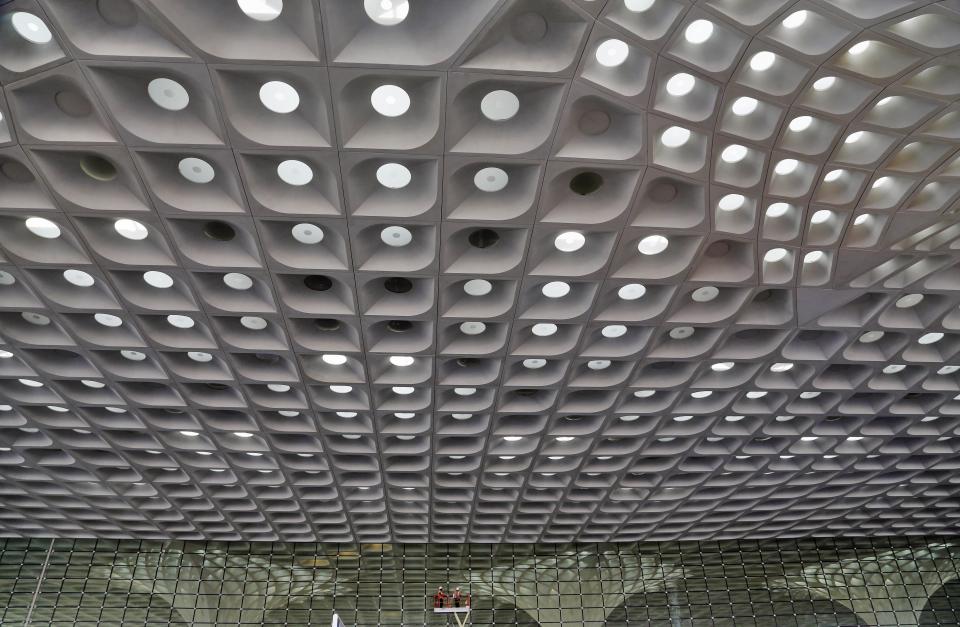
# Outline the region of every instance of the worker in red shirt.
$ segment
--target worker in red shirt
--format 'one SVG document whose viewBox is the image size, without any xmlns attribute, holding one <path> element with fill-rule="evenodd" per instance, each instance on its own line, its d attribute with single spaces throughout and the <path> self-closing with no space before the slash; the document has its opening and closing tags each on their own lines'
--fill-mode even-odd
<svg viewBox="0 0 960 627">
<path fill-rule="evenodd" d="M 440 608 L 444 607 L 444 603 L 446 599 L 446 595 L 444 591 L 442 586 L 438 586 L 437 592 L 435 594 L 433 598 L 434 602 L 434 608 Z"/>
<path fill-rule="evenodd" d="M 453 593 L 453 607 L 461 607 L 462 596 L 460 587 L 456 587 Z"/>
</svg>

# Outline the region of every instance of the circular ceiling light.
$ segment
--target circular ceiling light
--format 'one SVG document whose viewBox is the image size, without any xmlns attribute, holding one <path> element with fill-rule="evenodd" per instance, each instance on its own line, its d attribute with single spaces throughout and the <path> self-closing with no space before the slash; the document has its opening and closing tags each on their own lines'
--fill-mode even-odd
<svg viewBox="0 0 960 627">
<path fill-rule="evenodd" d="M 734 362 L 728 362 L 719 362 L 711 365 L 711 370 L 718 372 L 725 372 L 731 370 L 735 366 Z"/>
<path fill-rule="evenodd" d="M 629 47 L 624 41 L 617 39 L 607 39 L 598 46 L 595 52 L 595 56 L 599 64 L 605 67 L 616 67 L 621 65 L 625 62 L 629 55 Z"/>
<path fill-rule="evenodd" d="M 857 56 L 862 54 L 868 50 L 871 47 L 872 43 L 869 39 L 864 41 L 861 41 L 855 44 L 848 49 L 848 53 L 852 56 Z"/>
<path fill-rule="evenodd" d="M 176 314 L 166 316 L 167 322 L 174 327 L 182 329 L 188 329 L 195 326 L 195 321 L 188 316 Z"/>
<path fill-rule="evenodd" d="M 465 293 L 471 296 L 482 296 L 492 292 L 492 283 L 483 279 L 473 279 L 465 282 L 463 289 Z"/>
<path fill-rule="evenodd" d="M 639 253 L 646 255 L 656 255 L 666 250 L 669 244 L 669 240 L 665 237 L 661 235 L 650 235 L 641 239 L 637 246 Z"/>
<path fill-rule="evenodd" d="M 183 178 L 193 183 L 202 184 L 208 183 L 214 179 L 215 175 L 215 171 L 212 165 L 205 160 L 193 157 L 189 157 L 180 160 L 178 164 L 178 170 Z"/>
<path fill-rule="evenodd" d="M 93 315 L 96 322 L 104 326 L 114 328 L 122 326 L 123 320 L 119 317 L 111 314 L 101 313 L 97 313 Z"/>
<path fill-rule="evenodd" d="M 486 94 L 481 100 L 480 106 L 481 112 L 486 118 L 492 121 L 503 121 L 511 119 L 518 113 L 520 104 L 517 96 L 512 92 L 505 90 L 495 90 Z"/>
<path fill-rule="evenodd" d="M 551 323 L 537 323 L 532 326 L 531 331 L 533 334 L 539 337 L 547 337 L 555 334 L 558 330 L 558 325 Z"/>
<path fill-rule="evenodd" d="M 774 364 L 770 368 L 771 372 L 781 373 L 786 372 L 790 370 L 794 367 L 794 364 L 785 362 L 779 362 Z"/>
<path fill-rule="evenodd" d="M 383 164 L 377 168 L 376 175 L 377 181 L 384 187 L 391 189 L 401 189 L 407 186 L 412 180 L 412 174 L 408 168 L 401 164 L 392 162 Z"/>
<path fill-rule="evenodd" d="M 776 263 L 781 261 L 785 259 L 787 255 L 786 249 L 782 248 L 774 248 L 767 251 L 764 256 L 764 261 L 768 263 Z"/>
<path fill-rule="evenodd" d="M 694 89 L 696 82 L 695 77 L 688 73 L 681 72 L 673 75 L 666 83 L 666 89 L 668 93 L 673 96 L 684 96 L 688 94 Z"/>
<path fill-rule="evenodd" d="M 330 365 L 341 365 L 346 363 L 347 359 L 346 355 L 338 354 L 324 354 L 321 356 L 321 360 Z"/>
<path fill-rule="evenodd" d="M 638 390 L 632 393 L 637 398 L 650 398 L 656 394 L 656 390 Z"/>
<path fill-rule="evenodd" d="M 620 299 L 629 301 L 636 300 L 644 296 L 647 290 L 644 285 L 637 283 L 630 283 L 632 284 L 627 284 L 619 288 L 617 294 Z"/>
<path fill-rule="evenodd" d="M 240 319 L 240 324 L 250 330 L 262 330 L 266 328 L 268 324 L 264 318 L 256 316 L 242 316 Z"/>
<path fill-rule="evenodd" d="M 374 89 L 370 97 L 370 101 L 372 106 L 377 113 L 386 117 L 397 117 L 402 115 L 408 111 L 411 103 L 409 95 L 404 89 L 398 86 L 390 84 L 384 84 Z"/>
<path fill-rule="evenodd" d="M 569 231 L 558 234 L 554 241 L 554 245 L 557 250 L 564 252 L 573 252 L 582 248 L 585 243 L 585 237 L 582 233 L 574 231 Z"/>
<path fill-rule="evenodd" d="M 482 334 L 486 330 L 486 326 L 483 322 L 473 321 L 468 321 L 460 324 L 459 327 L 462 333 L 472 336 Z"/>
<path fill-rule="evenodd" d="M 301 223 L 291 227 L 291 236 L 297 241 L 304 244 L 315 244 L 321 242 L 324 237 L 324 232 L 320 227 L 313 224 L 305 223 Z"/>
<path fill-rule="evenodd" d="M 120 355 L 124 358 L 131 361 L 142 361 L 146 360 L 147 356 L 145 353 L 139 351 L 131 350 L 121 350 Z"/>
<path fill-rule="evenodd" d="M 790 209 L 790 205 L 786 203 L 780 202 L 770 204 L 765 212 L 768 217 L 775 218 L 784 216 Z"/>
<path fill-rule="evenodd" d="M 178 82 L 168 78 L 160 77 L 150 81 L 147 86 L 148 97 L 158 106 L 169 111 L 179 111 L 185 109 L 189 103 L 189 95 L 186 89 Z"/>
<path fill-rule="evenodd" d="M 191 351 L 187 353 L 187 357 L 193 361 L 200 363 L 205 363 L 209 362 L 213 360 L 213 356 L 209 353 L 200 351 Z"/>
<path fill-rule="evenodd" d="M 73 269 L 68 269 L 63 272 L 63 276 L 65 280 L 73 285 L 80 287 L 89 287 L 94 285 L 95 281 L 94 277 L 88 273 L 84 271 Z"/>
<path fill-rule="evenodd" d="M 624 325 L 615 324 L 613 325 L 606 325 L 601 330 L 601 336 L 608 338 L 616 338 L 621 337 L 626 334 L 628 328 Z"/>
<path fill-rule="evenodd" d="M 51 319 L 45 315 L 33 312 L 23 312 L 20 316 L 28 323 L 38 326 L 45 326 L 51 324 Z"/>
<path fill-rule="evenodd" d="M 703 303 L 713 301 L 719 294 L 719 289 L 714 286 L 704 286 L 693 291 L 690 298 L 696 302 Z"/>
<path fill-rule="evenodd" d="M 845 174 L 845 170 L 839 168 L 829 171 L 824 177 L 824 182 L 832 182 L 837 180 L 841 178 Z"/>
<path fill-rule="evenodd" d="M 393 247 L 402 247 L 408 245 L 412 240 L 412 233 L 404 227 L 398 226 L 390 226 L 383 229 L 380 236 L 382 241 L 386 244 Z"/>
<path fill-rule="evenodd" d="M 826 76 L 814 81 L 813 86 L 814 90 L 819 91 L 825 91 L 830 89 L 834 85 L 837 80 L 835 76 Z"/>
<path fill-rule="evenodd" d="M 259 98 L 264 107 L 273 112 L 283 114 L 291 113 L 297 109 L 300 102 L 300 98 L 296 89 L 288 83 L 281 81 L 268 81 L 263 84 L 259 91 Z"/>
<path fill-rule="evenodd" d="M 817 250 L 815 251 L 811 251 L 805 254 L 803 261 L 806 264 L 816 263 L 820 261 L 825 258 L 825 252 Z"/>
<path fill-rule="evenodd" d="M 918 343 L 922 345 L 927 345 L 935 343 L 941 340 L 945 337 L 945 334 L 941 332 L 931 332 L 923 334 L 918 340 Z"/>
<path fill-rule="evenodd" d="M 812 215 L 811 220 L 811 224 L 822 224 L 827 222 L 833 217 L 833 213 L 830 210 L 822 209 L 817 211 Z"/>
<path fill-rule="evenodd" d="M 784 28 L 791 29 L 795 29 L 803 25 L 806 21 L 808 17 L 808 11 L 804 10 L 799 10 L 790 14 L 790 15 L 783 19 L 781 23 Z"/>
<path fill-rule="evenodd" d="M 346 394 L 352 391 L 352 386 L 346 385 L 332 385 L 328 388 L 333 392 L 339 394 Z M 345 435 L 346 438 L 351 439 L 359 439 L 360 435 L 354 435 Z"/>
<path fill-rule="evenodd" d="M 496 167 L 486 167 L 477 171 L 474 177 L 474 184 L 479 191 L 488 192 L 496 192 L 505 188 L 509 179 L 508 175 L 503 169 Z"/>
<path fill-rule="evenodd" d="M 145 239 L 148 235 L 148 228 L 141 223 L 131 219 L 117 219 L 114 224 L 115 231 L 124 238 L 135 241 L 139 241 Z"/>
<path fill-rule="evenodd" d="M 895 303 L 896 308 L 910 308 L 915 306 L 921 302 L 924 298 L 923 294 L 916 293 L 912 294 L 908 294 L 899 298 Z"/>
<path fill-rule="evenodd" d="M 812 124 L 813 120 L 812 116 L 805 115 L 795 117 L 791 120 L 788 126 L 789 129 L 794 132 L 801 132 L 809 128 Z"/>
<path fill-rule="evenodd" d="M 704 43 L 712 36 L 714 29 L 714 24 L 708 20 L 702 19 L 698 19 L 687 26 L 684 32 L 684 36 L 687 42 L 697 45 Z"/>
<path fill-rule="evenodd" d="M 235 290 L 249 290 L 253 285 L 253 280 L 247 275 L 240 273 L 231 272 L 224 275 L 223 278 L 223 282 L 229 287 Z"/>
<path fill-rule="evenodd" d="M 566 296 L 572 290 L 568 283 L 561 281 L 552 281 L 554 282 L 549 282 L 543 285 L 541 289 L 543 296 L 550 298 L 560 298 Z"/>
<path fill-rule="evenodd" d="M 844 140 L 844 144 L 851 144 L 859 142 L 864 136 L 864 131 L 856 131 L 849 134 Z"/>
<path fill-rule="evenodd" d="M 896 374 L 904 370 L 905 370 L 906 366 L 901 364 L 892 364 L 885 366 L 881 371 L 886 374 Z"/>
<path fill-rule="evenodd" d="M 664 146 L 672 148 L 678 147 L 683 145 L 690 139 L 691 133 L 688 129 L 677 126 L 671 126 L 663 131 L 660 137 L 660 141 Z"/>
<path fill-rule="evenodd" d="M 403 22 L 407 17 L 409 13 L 409 4 L 408 0 L 364 0 L 364 9 L 368 17 L 377 24 L 387 26 L 392 26 Z"/>
<path fill-rule="evenodd" d="M 751 114 L 757 109 L 759 102 L 757 99 L 750 97 L 744 96 L 736 99 L 733 103 L 731 109 L 735 116 L 746 116 Z"/>
<path fill-rule="evenodd" d="M 795 159 L 784 159 L 775 164 L 775 173 L 779 175 L 788 175 L 794 172 L 799 167 L 799 162 Z"/>
<path fill-rule="evenodd" d="M 752 56 L 749 62 L 751 69 L 758 72 L 762 72 L 771 68 L 774 64 L 776 60 L 776 56 L 773 52 L 767 51 L 760 51 Z"/>
<path fill-rule="evenodd" d="M 0 271 L 0 286 L 6 286 L 13 285 L 16 281 L 14 276 L 8 272 L 4 271 Z"/>
<path fill-rule="evenodd" d="M 872 343 L 877 341 L 883 338 L 885 334 L 883 331 L 870 331 L 863 333 L 859 338 L 860 343 Z"/>
<path fill-rule="evenodd" d="M 30 217 L 25 220 L 25 226 L 30 232 L 39 237 L 46 239 L 55 239 L 61 236 L 61 229 L 57 224 L 45 218 L 39 217 Z"/>
<path fill-rule="evenodd" d="M 34 44 L 42 44 L 49 43 L 52 39 L 52 33 L 43 21 L 34 14 L 21 11 L 13 13 L 10 18 L 10 22 L 17 34 L 27 41 Z"/>
<path fill-rule="evenodd" d="M 690 396 L 699 399 L 711 397 L 714 391 L 706 390 L 696 391 L 691 393 Z"/>
<path fill-rule="evenodd" d="M 283 8 L 283 0 L 236 0 L 241 11 L 249 17 L 257 21 L 265 22 L 274 20 L 280 16 Z"/>
<path fill-rule="evenodd" d="M 163 272 L 157 271 L 148 271 L 143 274 L 144 283 L 145 282 L 152 287 L 162 289 L 166 289 L 172 286 L 174 282 L 172 277 Z"/>
<path fill-rule="evenodd" d="M 737 144 L 732 144 L 723 149 L 721 154 L 721 158 L 724 162 L 733 164 L 741 161 L 748 155 L 748 149 L 744 146 Z"/>
<path fill-rule="evenodd" d="M 397 367 L 407 367 L 412 365 L 416 361 L 412 356 L 397 355 L 389 357 L 389 362 L 393 365 Z"/>
<path fill-rule="evenodd" d="M 598 360 L 591 360 L 587 362 L 587 367 L 592 370 L 603 370 L 611 366 L 612 361 L 605 359 L 600 359 Z"/>
<path fill-rule="evenodd" d="M 407 386 L 393 386 L 392 390 L 395 394 L 402 395 L 409 395 L 415 393 L 415 388 Z"/>
<path fill-rule="evenodd" d="M 525 368 L 532 369 L 539 369 L 545 366 L 547 362 L 545 359 L 537 358 L 532 358 L 528 359 L 524 359 L 522 363 Z"/>
<path fill-rule="evenodd" d="M 314 173 L 311 167 L 306 163 L 302 161 L 294 159 L 288 159 L 279 163 L 277 167 L 277 176 L 285 183 L 292 186 L 303 186 L 309 184 L 313 179 Z"/>
<path fill-rule="evenodd" d="M 671 329 L 668 333 L 670 338 L 679 340 L 686 339 L 692 336 L 695 331 L 693 327 L 687 326 L 681 326 Z"/>
<path fill-rule="evenodd" d="M 656 0 L 624 0 L 624 4 L 627 9 L 632 12 L 642 13 L 654 6 Z"/>
<path fill-rule="evenodd" d="M 738 194 L 728 194 L 723 196 L 718 203 L 718 208 L 724 211 L 734 211 L 743 207 L 745 200 L 745 196 Z"/>
</svg>

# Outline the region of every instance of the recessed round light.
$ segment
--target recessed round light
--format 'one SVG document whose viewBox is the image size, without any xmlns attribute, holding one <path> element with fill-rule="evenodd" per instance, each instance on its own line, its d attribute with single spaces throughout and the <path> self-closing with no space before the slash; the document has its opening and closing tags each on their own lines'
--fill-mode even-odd
<svg viewBox="0 0 960 627">
<path fill-rule="evenodd" d="M 404 89 L 396 85 L 388 84 L 384 84 L 374 89 L 370 97 L 370 101 L 372 106 L 377 113 L 386 117 L 397 117 L 402 115 L 409 110 L 411 103 L 409 95 Z"/>
<path fill-rule="evenodd" d="M 618 296 L 620 299 L 629 301 L 636 300 L 644 296 L 647 290 L 644 285 L 637 283 L 631 283 L 623 286 L 618 289 Z"/>
<path fill-rule="evenodd" d="M 828 222 L 834 215 L 830 210 L 822 209 L 815 212 L 811 217 L 811 224 L 822 224 Z"/>
<path fill-rule="evenodd" d="M 246 328 L 252 330 L 262 330 L 266 328 L 268 324 L 264 318 L 256 316 L 242 316 L 240 319 L 240 324 Z"/>
<path fill-rule="evenodd" d="M 457 387 L 453 390 L 456 395 L 462 396 L 470 396 L 474 395 L 477 391 L 477 389 L 472 387 Z"/>
<path fill-rule="evenodd" d="M 772 67 L 776 60 L 776 56 L 773 52 L 767 51 L 761 51 L 754 54 L 750 59 L 749 64 L 752 70 L 760 72 L 766 71 Z"/>
<path fill-rule="evenodd" d="M 7 286 L 15 284 L 16 280 L 14 276 L 8 272 L 4 271 L 0 271 L 0 286 Z"/>
<path fill-rule="evenodd" d="M 541 337 L 546 337 L 555 334 L 558 330 L 558 325 L 551 323 L 536 323 L 531 328 L 531 332 L 535 335 Z"/>
<path fill-rule="evenodd" d="M 902 364 L 892 364 L 885 366 L 881 371 L 886 374 L 896 374 L 904 370 L 905 370 L 906 366 Z"/>
<path fill-rule="evenodd" d="M 896 308 L 910 308 L 915 306 L 924 300 L 924 294 L 915 293 L 913 294 L 908 294 L 899 298 L 895 303 Z"/>
<path fill-rule="evenodd" d="M 656 0 L 624 0 L 625 7 L 630 11 L 639 13 L 647 11 L 655 4 Z"/>
<path fill-rule="evenodd" d="M 10 18 L 11 24 L 17 34 L 27 41 L 34 44 L 42 44 L 49 43 L 52 39 L 52 33 L 43 21 L 37 15 L 21 11 L 12 13 Z"/>
<path fill-rule="evenodd" d="M 603 370 L 611 366 L 612 361 L 604 359 L 600 359 L 598 360 L 591 360 L 587 362 L 587 367 L 592 370 Z"/>
<path fill-rule="evenodd" d="M 122 357 L 128 360 L 133 361 L 144 361 L 147 357 L 145 353 L 139 351 L 131 350 L 121 350 L 120 353 Z"/>
<path fill-rule="evenodd" d="M 172 79 L 162 77 L 151 80 L 147 86 L 148 97 L 158 106 L 169 111 L 179 111 L 185 109 L 189 103 L 189 94 L 185 88 L 178 82 Z"/>
<path fill-rule="evenodd" d="M 231 272 L 224 275 L 223 280 L 224 284 L 233 289 L 238 290 L 249 290 L 253 285 L 253 280 L 247 275 L 240 273 Z"/>
<path fill-rule="evenodd" d="M 177 328 L 184 329 L 192 328 L 195 324 L 194 320 L 188 316 L 176 314 L 166 316 L 169 324 Z"/>
<path fill-rule="evenodd" d="M 349 393 L 353 390 L 352 386 L 346 385 L 332 385 L 328 388 L 333 392 L 339 394 L 345 394 Z M 359 436 L 353 436 L 349 439 L 355 439 L 359 438 Z M 343 437 L 348 437 L 347 435 Z"/>
<path fill-rule="evenodd" d="M 94 316 L 95 321 L 103 326 L 114 328 L 122 326 L 123 322 L 121 318 L 112 314 L 100 313 L 96 313 Z"/>
<path fill-rule="evenodd" d="M 408 0 L 364 0 L 364 9 L 368 17 L 373 21 L 378 24 L 386 26 L 392 26 L 401 23 L 407 18 L 409 11 L 409 4 Z"/>
<path fill-rule="evenodd" d="M 718 372 L 725 372 L 731 370 L 735 366 L 734 362 L 728 362 L 721 362 L 715 363 L 711 365 L 711 370 Z"/>
<path fill-rule="evenodd" d="M 407 186 L 412 180 L 412 173 L 407 167 L 401 164 L 392 162 L 383 164 L 377 168 L 376 175 L 377 181 L 383 186 L 390 189 L 401 189 Z"/>
<path fill-rule="evenodd" d="M 786 249 L 782 248 L 774 248 L 767 251 L 764 256 L 764 261 L 770 263 L 776 263 L 781 261 L 785 259 L 787 255 Z"/>
<path fill-rule="evenodd" d="M 935 343 L 941 340 L 945 337 L 945 334 L 941 332 L 931 332 L 923 334 L 918 340 L 918 343 L 922 345 L 927 345 Z"/>
<path fill-rule="evenodd" d="M 505 90 L 495 90 L 486 94 L 481 100 L 480 106 L 481 112 L 486 118 L 492 121 L 504 121 L 512 118 L 518 113 L 520 105 L 518 97 L 512 92 Z"/>
<path fill-rule="evenodd" d="M 748 149 L 744 146 L 737 144 L 733 144 L 725 147 L 721 154 L 721 158 L 724 162 L 733 164 L 741 161 L 748 155 Z"/>
<path fill-rule="evenodd" d="M 762 398 L 767 395 L 767 391 L 751 391 L 746 393 L 746 397 L 750 399 L 757 399 Z"/>
<path fill-rule="evenodd" d="M 547 363 L 545 359 L 537 358 L 531 358 L 523 360 L 522 364 L 525 368 L 532 369 L 538 369 L 544 367 Z"/>
<path fill-rule="evenodd" d="M 474 177 L 474 184 L 479 191 L 488 192 L 496 192 L 505 188 L 509 179 L 508 175 L 503 169 L 491 166 L 483 168 L 477 171 Z"/>
<path fill-rule="evenodd" d="M 180 160 L 178 164 L 178 169 L 182 177 L 191 182 L 199 184 L 206 184 L 213 180 L 215 176 L 215 171 L 212 165 L 205 160 L 193 157 L 189 157 Z"/>
<path fill-rule="evenodd" d="M 677 126 L 672 126 L 661 132 L 660 141 L 664 146 L 674 148 L 684 145 L 690 138 L 691 134 L 690 130 Z"/>
<path fill-rule="evenodd" d="M 80 270 L 72 269 L 68 269 L 63 272 L 63 276 L 65 280 L 73 285 L 80 287 L 89 287 L 94 285 L 95 281 L 94 277 L 88 273 Z"/>
<path fill-rule="evenodd" d="M 477 335 L 481 334 L 486 330 L 486 326 L 483 322 L 473 321 L 468 321 L 460 324 L 459 327 L 462 333 L 469 335 Z"/>
<path fill-rule="evenodd" d="M 766 211 L 766 216 L 773 218 L 781 217 L 787 213 L 790 209 L 790 205 L 786 203 L 780 202 L 770 204 Z"/>
<path fill-rule="evenodd" d="M 714 24 L 708 20 L 702 19 L 698 19 L 687 26 L 684 32 L 684 36 L 687 42 L 694 44 L 701 44 L 705 42 L 712 36 L 714 29 Z"/>
<path fill-rule="evenodd" d="M 300 96 L 296 89 L 288 83 L 281 81 L 268 81 L 263 84 L 259 91 L 259 97 L 264 107 L 273 112 L 283 114 L 291 113 L 298 108 L 300 101 Z"/>
<path fill-rule="evenodd" d="M 864 131 L 856 131 L 849 134 L 844 140 L 844 144 L 851 144 L 859 142 L 862 138 L 864 134 Z"/>
<path fill-rule="evenodd" d="M 791 131 L 796 132 L 801 132 L 809 128 L 812 124 L 813 120 L 812 116 L 805 115 L 795 117 L 791 120 L 788 126 Z"/>
<path fill-rule="evenodd" d="M 61 229 L 57 224 L 45 218 L 39 217 L 30 217 L 25 220 L 25 226 L 30 232 L 39 237 L 46 239 L 55 239 L 61 236 Z"/>
<path fill-rule="evenodd" d="M 557 250 L 564 252 L 573 252 L 579 250 L 584 246 L 586 237 L 581 233 L 574 231 L 562 232 L 554 238 L 554 245 Z"/>
<path fill-rule="evenodd" d="M 324 237 L 324 232 L 319 226 L 308 223 L 301 223 L 291 227 L 291 234 L 296 241 L 305 244 L 315 244 L 321 242 Z"/>
<path fill-rule="evenodd" d="M 604 326 L 601 330 L 601 336 L 608 338 L 616 338 L 621 337 L 626 334 L 628 328 L 624 325 L 614 324 Z"/>
<path fill-rule="evenodd" d="M 825 258 L 825 252 L 818 250 L 814 251 L 811 251 L 805 254 L 803 260 L 804 264 L 809 264 L 816 263 L 820 261 Z"/>
<path fill-rule="evenodd" d="M 705 286 L 694 290 L 691 294 L 691 299 L 697 302 L 703 303 L 713 301 L 719 294 L 719 289 L 714 286 Z"/>
<path fill-rule="evenodd" d="M 779 362 L 772 365 L 769 369 L 773 372 L 779 373 L 786 372 L 790 370 L 794 367 L 794 364 L 785 362 Z"/>
<path fill-rule="evenodd" d="M 115 231 L 124 238 L 135 241 L 139 241 L 145 239 L 148 235 L 148 231 L 147 227 L 135 220 L 125 218 L 116 220 L 114 224 Z"/>
<path fill-rule="evenodd" d="M 860 343 L 872 343 L 877 341 L 883 338 L 885 334 L 883 331 L 870 331 L 863 333 L 859 338 Z"/>
<path fill-rule="evenodd" d="M 848 49 L 848 53 L 853 56 L 857 56 L 862 54 L 868 50 L 871 46 L 872 42 L 868 40 L 864 40 L 866 41 L 861 41 L 855 44 Z"/>
<path fill-rule="evenodd" d="M 665 237 L 661 235 L 650 235 L 641 239 L 637 246 L 639 253 L 646 255 L 656 255 L 666 250 L 669 244 L 669 240 Z"/>
<path fill-rule="evenodd" d="M 738 194 L 728 194 L 723 196 L 718 203 L 718 208 L 724 211 L 734 211 L 743 207 L 745 200 L 745 196 Z"/>
<path fill-rule="evenodd" d="M 408 245 L 412 240 L 412 233 L 404 227 L 398 226 L 390 226 L 383 229 L 380 236 L 382 241 L 389 246 L 398 247 L 402 247 Z"/>
<path fill-rule="evenodd" d="M 794 172 L 799 167 L 799 162 L 795 159 L 791 159 L 787 158 L 779 161 L 775 166 L 775 173 L 779 175 L 788 175 Z"/>
<path fill-rule="evenodd" d="M 617 39 L 607 39 L 598 46 L 595 52 L 595 56 L 599 64 L 606 67 L 616 67 L 621 65 L 625 62 L 629 55 L 629 47 L 624 41 Z"/>
<path fill-rule="evenodd" d="M 829 171 L 824 177 L 824 182 L 832 182 L 837 180 L 841 178 L 845 174 L 845 170 L 839 168 Z"/>
<path fill-rule="evenodd" d="M 751 114 L 757 109 L 759 102 L 757 99 L 750 97 L 744 96 L 736 99 L 733 103 L 731 109 L 735 116 L 746 116 Z"/>
<path fill-rule="evenodd" d="M 200 363 L 207 363 L 213 360 L 213 356 L 209 353 L 200 351 L 191 351 L 187 353 L 187 357 L 193 361 Z"/>
<path fill-rule="evenodd" d="M 814 90 L 819 91 L 825 91 L 830 89 L 834 85 L 837 80 L 835 76 L 826 76 L 814 81 L 813 86 Z"/>
<path fill-rule="evenodd" d="M 347 362 L 347 358 L 345 355 L 339 354 L 325 354 L 320 357 L 326 363 L 332 365 L 341 365 Z"/>
<path fill-rule="evenodd" d="M 657 391 L 647 389 L 649 390 L 638 390 L 633 392 L 633 395 L 638 398 L 649 398 L 655 395 Z"/>
<path fill-rule="evenodd" d="M 696 84 L 696 78 L 688 73 L 681 72 L 675 74 L 668 79 L 666 86 L 667 93 L 673 96 L 684 96 L 690 93 L 694 88 Z"/>
<path fill-rule="evenodd" d="M 146 283 L 152 287 L 162 289 L 170 288 L 174 282 L 173 278 L 169 275 L 160 271 L 148 271 L 143 274 L 143 278 Z"/>
<path fill-rule="evenodd" d="M 389 358 L 389 362 L 393 365 L 397 367 L 408 367 L 412 365 L 415 361 L 414 357 L 410 356 L 400 355 L 394 355 Z"/>
<path fill-rule="evenodd" d="M 804 10 L 799 10 L 790 14 L 790 15 L 783 19 L 781 23 L 784 28 L 791 29 L 795 29 L 803 25 L 806 21 L 808 17 L 808 11 Z"/>
<path fill-rule="evenodd" d="M 279 17 L 283 8 L 283 0 L 237 0 L 238 5 L 245 15 L 255 20 L 264 22 L 271 21 Z"/>
<path fill-rule="evenodd" d="M 390 389 L 396 394 L 401 395 L 409 395 L 415 393 L 415 388 L 408 386 L 394 386 Z"/>
<path fill-rule="evenodd" d="M 46 326 L 51 324 L 51 319 L 45 315 L 33 312 L 22 312 L 21 317 L 28 323 L 38 326 Z"/>
<path fill-rule="evenodd" d="M 542 286 L 541 291 L 543 295 L 549 298 L 561 298 L 569 294 L 571 288 L 568 283 L 561 281 L 553 281 L 547 283 Z"/>
<path fill-rule="evenodd" d="M 285 183 L 292 186 L 301 186 L 309 184 L 313 179 L 314 174 L 312 168 L 306 163 L 302 161 L 294 159 L 288 159 L 279 163 L 277 167 L 277 176 Z"/>
<path fill-rule="evenodd" d="M 696 391 L 691 393 L 690 396 L 697 399 L 707 398 L 713 395 L 713 391 L 707 390 Z"/>
<path fill-rule="evenodd" d="M 960 366 L 955 366 L 952 365 L 948 366 L 944 366 L 937 370 L 937 374 L 943 375 L 947 375 L 955 373 L 960 370 Z"/>
<path fill-rule="evenodd" d="M 492 292 L 492 283 L 483 279 L 473 279 L 465 282 L 463 289 L 465 293 L 471 296 L 482 296 Z"/>
<path fill-rule="evenodd" d="M 687 326 L 682 326 L 671 329 L 668 334 L 673 339 L 686 339 L 692 336 L 695 332 L 693 327 Z"/>
</svg>

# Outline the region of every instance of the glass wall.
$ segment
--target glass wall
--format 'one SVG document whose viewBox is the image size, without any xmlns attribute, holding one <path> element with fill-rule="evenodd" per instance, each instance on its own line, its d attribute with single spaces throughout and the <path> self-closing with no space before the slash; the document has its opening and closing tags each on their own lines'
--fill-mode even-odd
<svg viewBox="0 0 960 627">
<path fill-rule="evenodd" d="M 429 597 L 438 586 L 462 586 L 473 598 L 472 625 L 751 627 L 755 626 L 960 625 L 960 538 L 898 538 L 636 544 L 542 545 L 377 545 L 204 543 L 70 540 L 0 540 L 0 624 L 61 627 L 102 626 L 328 625 L 335 608 L 349 626 L 454 624 L 453 618 L 433 614 Z"/>
</svg>

